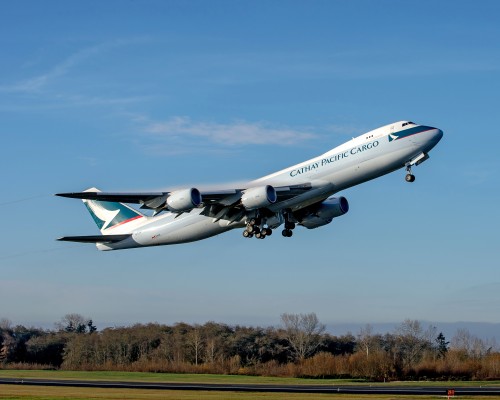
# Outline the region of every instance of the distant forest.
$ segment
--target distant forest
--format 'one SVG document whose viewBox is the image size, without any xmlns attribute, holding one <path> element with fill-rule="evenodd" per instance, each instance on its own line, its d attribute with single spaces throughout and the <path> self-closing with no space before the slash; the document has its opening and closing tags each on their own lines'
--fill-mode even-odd
<svg viewBox="0 0 500 400">
<path fill-rule="evenodd" d="M 500 379 L 500 351 L 494 341 L 484 341 L 461 328 L 449 341 L 434 325 L 424 328 L 418 320 L 405 320 L 391 333 L 375 334 L 369 324 L 356 333 L 337 336 L 326 333 L 325 327 L 318 319 L 315 313 L 305 314 L 282 314 L 280 327 L 231 326 L 223 323 L 208 322 L 202 325 L 178 323 L 171 326 L 155 323 L 108 328 L 98 331 L 91 320 L 78 314 L 67 314 L 51 330 L 14 325 L 7 319 L 0 320 L 0 368 L 9 369 L 117 370 L 126 371 L 188 373 L 207 373 L 316 378 L 353 378 L 374 381 L 409 380 L 487 380 Z"/>
</svg>

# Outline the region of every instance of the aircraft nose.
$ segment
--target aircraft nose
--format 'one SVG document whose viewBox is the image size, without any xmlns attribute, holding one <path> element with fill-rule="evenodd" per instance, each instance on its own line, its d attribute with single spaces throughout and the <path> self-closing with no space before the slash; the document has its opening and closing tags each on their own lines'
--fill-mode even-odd
<svg viewBox="0 0 500 400">
<path fill-rule="evenodd" d="M 436 128 L 435 127 L 436 131 L 434 135 L 434 137 L 436 141 L 436 143 L 440 141 L 443 136 L 443 131 L 440 129 Z"/>
<path fill-rule="evenodd" d="M 435 132 L 433 136 L 433 140 L 434 146 L 442 139 L 443 135 L 443 131 L 441 129 L 435 128 Z"/>
<path fill-rule="evenodd" d="M 438 142 L 442 139 L 443 135 L 443 131 L 441 129 L 432 127 L 431 135 L 427 143 L 430 147 L 428 148 L 431 149 L 435 146 L 436 146 Z"/>
<path fill-rule="evenodd" d="M 430 132 L 429 140 L 432 144 L 433 146 L 435 145 L 440 141 L 443 136 L 443 132 L 441 129 L 433 127 L 428 127 L 428 128 Z"/>
</svg>

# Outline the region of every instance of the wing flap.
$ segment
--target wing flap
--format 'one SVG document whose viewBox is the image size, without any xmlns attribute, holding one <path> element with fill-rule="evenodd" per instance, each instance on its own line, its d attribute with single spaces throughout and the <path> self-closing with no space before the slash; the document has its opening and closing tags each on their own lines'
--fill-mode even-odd
<svg viewBox="0 0 500 400">
<path fill-rule="evenodd" d="M 132 236 L 131 234 L 119 234 L 115 235 L 100 235 L 78 236 L 66 236 L 58 238 L 57 240 L 60 241 L 78 242 L 85 243 L 114 243 L 119 242 L 128 238 Z"/>
</svg>

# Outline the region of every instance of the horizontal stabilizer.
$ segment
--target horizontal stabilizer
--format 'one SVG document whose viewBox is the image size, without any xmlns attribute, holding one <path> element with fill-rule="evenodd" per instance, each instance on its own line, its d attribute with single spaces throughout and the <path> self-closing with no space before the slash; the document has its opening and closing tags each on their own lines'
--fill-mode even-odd
<svg viewBox="0 0 500 400">
<path fill-rule="evenodd" d="M 101 235 L 79 236 L 69 236 L 61 237 L 56 240 L 61 241 L 68 241 L 72 242 L 91 243 L 114 243 L 119 242 L 128 238 L 132 236 L 131 234 L 118 234 L 116 235 Z"/>
<path fill-rule="evenodd" d="M 84 192 L 58 193 L 57 192 L 56 196 L 71 198 L 93 200 L 115 202 L 131 203 L 135 203 L 139 204 L 147 201 L 164 195 L 164 192 L 136 193 L 109 193 L 89 190 Z"/>
</svg>

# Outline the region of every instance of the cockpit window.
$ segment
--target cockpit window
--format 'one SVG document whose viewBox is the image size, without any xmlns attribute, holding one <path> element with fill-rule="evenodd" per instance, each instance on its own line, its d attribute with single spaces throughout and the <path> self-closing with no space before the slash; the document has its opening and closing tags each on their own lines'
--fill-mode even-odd
<svg viewBox="0 0 500 400">
<path fill-rule="evenodd" d="M 415 125 L 413 122 L 409 121 L 408 122 L 404 122 L 402 125 L 403 127 L 409 125 Z"/>
</svg>

